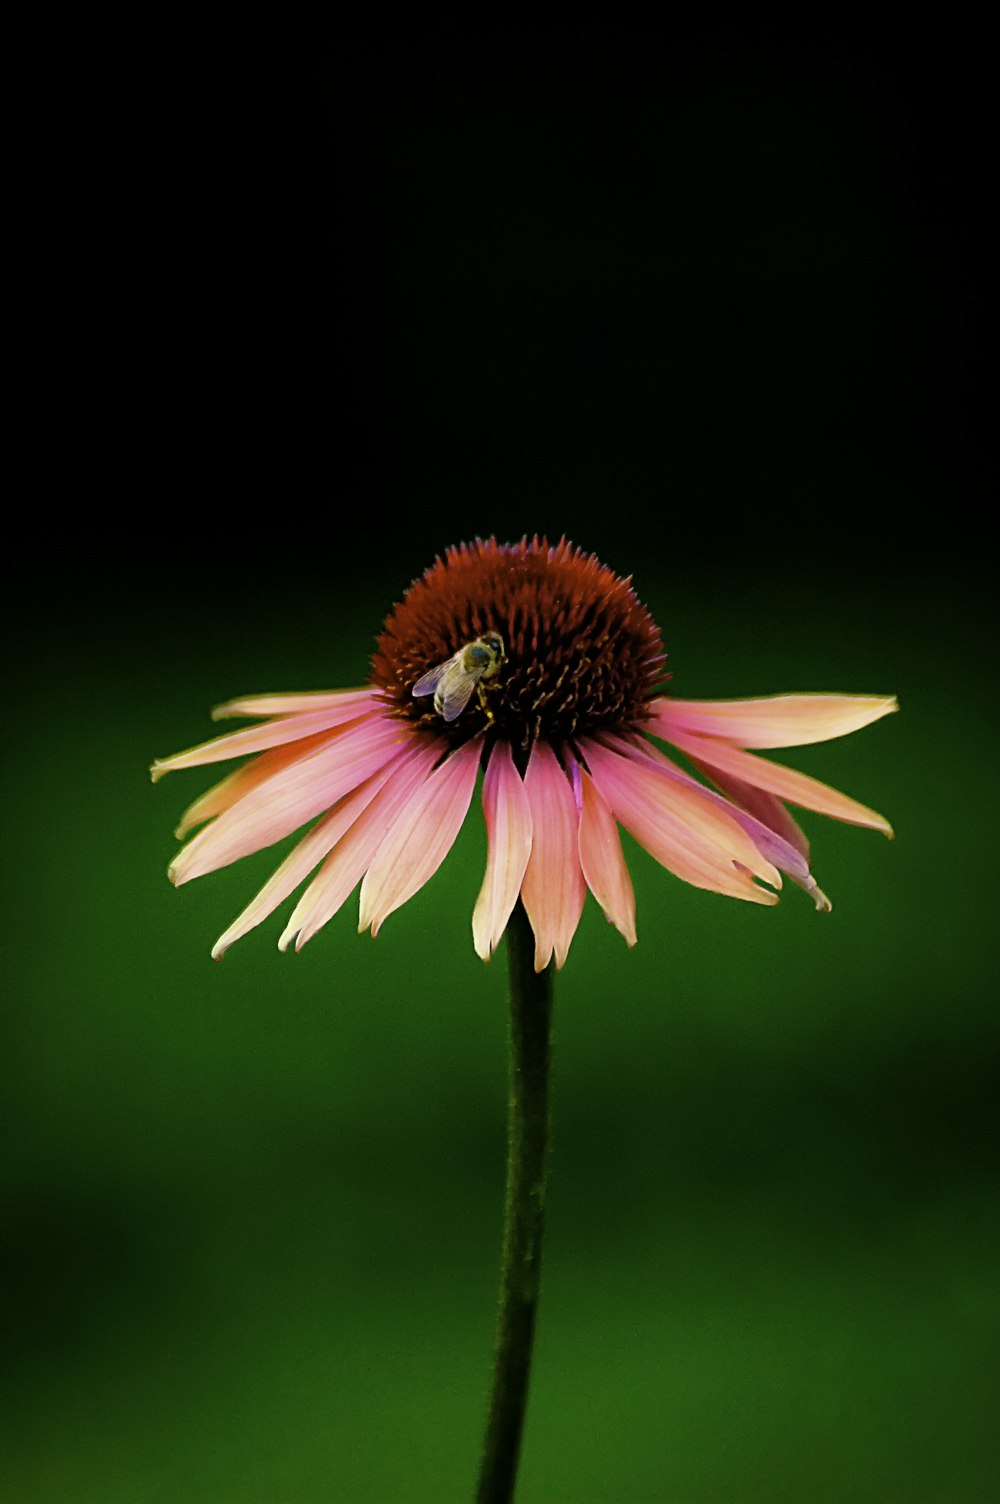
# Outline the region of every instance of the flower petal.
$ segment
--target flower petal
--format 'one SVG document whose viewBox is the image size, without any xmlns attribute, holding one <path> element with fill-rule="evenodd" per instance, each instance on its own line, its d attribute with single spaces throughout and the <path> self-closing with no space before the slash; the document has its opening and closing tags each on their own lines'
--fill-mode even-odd
<svg viewBox="0 0 1000 1504">
<path fill-rule="evenodd" d="M 790 694 L 728 701 L 688 701 L 665 697 L 652 701 L 651 732 L 673 742 L 674 731 L 720 738 L 741 747 L 758 748 L 788 747 L 818 742 L 851 733 L 899 709 L 895 696 L 869 696 L 834 694 Z"/>
<path fill-rule="evenodd" d="M 880 830 L 891 838 L 893 833 L 890 825 L 880 814 L 811 777 L 717 740 L 675 732 L 671 733 L 674 744 L 693 759 L 800 807 L 813 810 L 844 822 Z"/>
<path fill-rule="evenodd" d="M 799 852 L 808 864 L 810 857 L 809 840 L 797 822 L 779 798 L 715 768 L 711 768 L 692 757 L 691 762 L 705 778 L 711 781 L 722 793 L 758 819 Z"/>
<path fill-rule="evenodd" d="M 328 692 L 310 692 L 242 697 L 220 704 L 212 709 L 211 716 L 213 720 L 240 717 L 263 717 L 280 716 L 356 706 L 359 713 L 366 708 L 376 708 L 381 702 L 374 698 L 372 688 L 365 688 Z"/>
<path fill-rule="evenodd" d="M 523 879 L 521 896 L 536 939 L 535 972 L 543 971 L 554 954 L 557 970 L 563 965 L 578 924 L 586 894 L 578 847 L 578 815 L 572 787 L 556 756 L 548 744 L 537 740 L 532 747 L 524 782 L 532 818 L 532 848 Z"/>
<path fill-rule="evenodd" d="M 708 790 L 688 786 L 668 776 L 649 758 L 630 748 L 623 754 L 589 740 L 579 743 L 597 787 L 614 814 L 656 860 L 692 885 L 761 904 L 776 904 L 777 894 L 757 886 L 754 876 L 780 889 L 781 875 L 761 854 L 731 813 L 718 808 Z"/>
<path fill-rule="evenodd" d="M 833 906 L 814 880 L 809 867 L 808 846 L 800 829 L 779 800 L 732 779 L 724 779 L 732 790 L 740 789 L 744 796 L 736 803 L 711 789 L 707 789 L 681 770 L 657 748 L 643 738 L 635 737 L 629 739 L 638 750 L 649 756 L 673 778 L 705 794 L 734 819 L 752 839 L 760 853 L 812 897 L 819 911 L 830 912 Z M 770 815 L 770 819 L 763 819 L 753 812 L 754 804 Z M 802 841 L 789 839 L 783 831 L 790 828 Z M 711 777 L 713 769 L 703 770 L 706 777 Z"/>
<path fill-rule="evenodd" d="M 737 803 L 718 795 L 726 808 L 751 837 L 760 852 L 812 898 L 819 912 L 831 912 L 832 905 L 828 897 L 819 887 L 810 870 L 807 841 L 800 828 L 779 799 L 732 779 L 726 779 L 725 785 L 719 784 Z M 700 769 L 711 779 L 713 769 Z"/>
<path fill-rule="evenodd" d="M 515 767 L 509 742 L 499 741 L 493 749 L 484 778 L 483 803 L 488 840 L 487 864 L 483 882 L 474 910 L 472 923 L 475 952 L 487 962 L 505 929 L 518 896 L 532 845 L 532 821 L 529 802 L 522 780 Z"/>
<path fill-rule="evenodd" d="M 181 840 L 195 827 L 224 812 L 253 789 L 292 763 L 305 757 L 335 739 L 339 734 L 338 728 L 334 728 L 286 745 L 277 747 L 257 755 L 199 796 L 184 812 L 174 832 L 176 839 Z"/>
<path fill-rule="evenodd" d="M 714 789 L 706 787 L 690 775 L 684 772 L 657 747 L 642 737 L 632 736 L 626 738 L 607 738 L 605 742 L 615 750 L 625 752 L 629 748 L 651 759 L 655 766 L 674 781 L 694 790 L 711 801 L 737 823 L 747 833 L 764 856 L 782 871 L 803 879 L 808 876 L 808 861 L 797 848 L 766 823 Z"/>
<path fill-rule="evenodd" d="M 317 865 L 336 845 L 372 801 L 406 753 L 402 753 L 391 768 L 384 768 L 344 798 L 308 832 L 276 870 L 254 899 L 218 940 L 212 950 L 213 959 L 220 960 L 230 946 L 267 918 L 305 879 Z"/>
<path fill-rule="evenodd" d="M 165 759 L 156 759 L 150 769 L 153 783 L 169 772 L 240 757 L 305 738 L 317 732 L 336 728 L 351 722 L 358 722 L 363 716 L 384 718 L 384 710 L 356 703 L 347 703 L 300 715 L 289 716 L 225 735 Z"/>
<path fill-rule="evenodd" d="M 414 793 L 427 777 L 442 751 L 441 744 L 426 737 L 418 737 L 394 759 L 387 781 L 329 854 L 319 871 L 300 898 L 277 944 L 283 952 L 293 940 L 297 952 L 333 917 L 361 881 L 380 847 L 398 820 L 404 816 Z"/>
<path fill-rule="evenodd" d="M 404 813 L 385 838 L 365 876 L 360 895 L 359 931 L 370 926 L 374 936 L 386 918 L 415 894 L 437 870 L 454 843 L 472 799 L 482 746 L 482 733 L 477 734 L 440 764 L 410 801 Z"/>
<path fill-rule="evenodd" d="M 581 770 L 580 787 L 582 799 L 579 832 L 579 852 L 582 870 L 588 886 L 608 919 L 624 937 L 631 948 L 636 942 L 634 891 L 622 850 L 617 824 L 607 803 L 586 771 Z"/>
<path fill-rule="evenodd" d="M 185 845 L 168 871 L 172 881 L 179 885 L 272 844 L 325 811 L 395 757 L 414 734 L 399 720 L 384 714 L 347 727 L 317 751 L 296 760 L 248 792 Z"/>
</svg>

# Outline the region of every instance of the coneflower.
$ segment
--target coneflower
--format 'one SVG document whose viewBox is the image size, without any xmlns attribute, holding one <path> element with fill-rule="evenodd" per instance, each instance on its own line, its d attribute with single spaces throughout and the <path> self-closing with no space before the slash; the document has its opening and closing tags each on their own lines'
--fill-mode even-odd
<svg viewBox="0 0 1000 1504">
<path fill-rule="evenodd" d="M 759 756 L 759 751 L 822 741 L 859 729 L 898 708 L 894 697 L 807 693 L 718 702 L 679 700 L 666 692 L 665 656 L 659 630 L 628 581 L 568 543 L 535 538 L 512 545 L 480 540 L 447 551 L 408 591 L 384 623 L 367 686 L 334 693 L 256 695 L 218 706 L 215 717 L 256 717 L 261 723 L 153 764 L 152 775 L 250 756 L 249 760 L 193 803 L 181 819 L 178 837 L 202 826 L 169 867 L 176 885 L 229 864 L 312 824 L 260 892 L 213 946 L 216 959 L 305 884 L 278 943 L 299 949 L 329 921 L 360 884 L 360 928 L 373 931 L 427 883 L 447 856 L 467 814 L 480 770 L 488 844 L 485 876 L 471 915 L 474 946 L 486 960 L 509 929 L 512 1061 L 507 1203 L 496 1366 L 478 1498 L 482 1504 L 511 1498 L 525 1403 L 537 1299 L 548 1137 L 551 969 L 565 964 L 588 890 L 631 947 L 636 941 L 635 900 L 617 828 L 623 825 L 667 870 L 696 887 L 762 905 L 776 904 L 784 873 L 826 911 L 831 905 L 811 875 L 808 844 L 786 803 L 892 835 L 883 816 L 812 778 Z M 679 749 L 704 783 L 673 762 L 657 742 Z"/>
<path fill-rule="evenodd" d="M 151 775 L 257 754 L 187 809 L 177 834 L 203 826 L 168 869 L 178 885 L 273 844 L 314 820 L 313 826 L 213 948 L 217 958 L 308 880 L 278 943 L 302 948 L 361 884 L 359 927 L 376 933 L 385 919 L 424 886 L 447 855 L 467 814 L 481 767 L 488 842 L 487 871 L 471 917 L 475 948 L 488 960 L 520 895 L 535 935 L 535 968 L 563 965 L 579 921 L 587 887 L 630 945 L 636 940 L 634 895 L 616 829 L 620 823 L 668 870 L 695 886 L 763 905 L 777 903 L 783 873 L 811 894 L 820 910 L 831 907 L 810 873 L 808 843 L 785 803 L 892 834 L 883 816 L 812 778 L 755 755 L 760 750 L 816 742 L 855 731 L 898 708 L 894 697 L 810 693 L 718 702 L 678 700 L 665 692 L 665 658 L 659 630 L 627 581 L 569 544 L 534 539 L 509 546 L 482 540 L 450 550 L 415 582 L 384 623 L 368 687 L 328 693 L 254 696 L 220 705 L 214 717 L 259 716 L 264 722 L 154 763 Z M 414 686 L 490 633 L 501 641 L 502 660 L 452 720 Z M 700 783 L 669 759 L 653 738 L 674 745 L 713 786 Z"/>
</svg>

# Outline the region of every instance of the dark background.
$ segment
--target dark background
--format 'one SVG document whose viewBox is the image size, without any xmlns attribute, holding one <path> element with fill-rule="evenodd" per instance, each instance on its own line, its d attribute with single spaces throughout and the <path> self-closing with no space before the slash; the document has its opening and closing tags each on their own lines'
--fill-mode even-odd
<svg viewBox="0 0 1000 1504">
<path fill-rule="evenodd" d="M 51 458 L 75 461 L 82 492 L 49 545 L 60 563 L 72 543 L 67 589 L 118 596 L 170 580 L 191 601 L 234 588 L 335 584 L 363 558 L 422 570 L 430 554 L 470 532 L 568 532 L 599 552 L 668 560 L 711 556 L 717 564 L 892 575 L 922 562 L 964 570 L 975 556 L 984 493 L 974 426 L 973 334 L 981 317 L 986 146 L 980 46 L 963 27 L 743 26 L 716 22 L 663 34 L 611 26 L 462 36 L 424 27 L 383 38 L 346 26 L 334 39 L 148 37 L 129 67 L 120 54 L 48 128 L 46 207 L 56 211 L 51 237 L 38 236 L 57 346 L 40 359 L 73 434 L 52 435 Z"/>
<path fill-rule="evenodd" d="M 273 868 L 273 852 L 174 894 L 163 877 L 176 815 L 211 779 L 193 773 L 149 789 L 147 762 L 209 734 L 208 706 L 235 693 L 358 684 L 384 612 L 440 549 L 475 534 L 565 533 L 634 581 L 663 629 L 678 694 L 704 698 L 805 689 L 900 693 L 904 714 L 845 742 L 798 750 L 786 759 L 885 811 L 898 841 L 807 819 L 818 878 L 836 905 L 827 921 L 794 893 L 766 914 L 686 889 L 631 846 L 641 943 L 629 954 L 589 904 L 558 989 L 556 1144 L 540 1346 L 519 1498 L 558 1501 L 985 1501 L 996 1477 L 996 1046 L 991 901 L 996 731 L 974 359 L 984 167 L 980 43 L 955 20 L 943 32 L 692 27 L 668 37 L 613 28 L 470 38 L 454 34 L 112 38 L 67 61 L 37 109 L 34 244 L 21 401 L 36 424 L 5 600 L 17 721 L 4 744 L 10 848 L 5 1162 L 7 1495 L 15 1501 L 463 1499 L 475 1468 L 491 1335 L 504 1136 L 504 964 L 479 964 L 467 933 L 485 844 L 476 813 L 442 872 L 372 943 L 356 938 L 350 904 L 298 959 L 276 955 L 277 917 L 212 967 L 209 945 Z"/>
</svg>

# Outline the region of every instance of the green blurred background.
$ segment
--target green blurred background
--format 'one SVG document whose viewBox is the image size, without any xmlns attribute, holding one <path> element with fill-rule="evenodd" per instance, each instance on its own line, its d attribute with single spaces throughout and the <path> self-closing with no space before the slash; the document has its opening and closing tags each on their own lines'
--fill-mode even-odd
<svg viewBox="0 0 1000 1504">
<path fill-rule="evenodd" d="M 927 36 L 895 45 L 694 32 L 667 45 L 608 33 L 478 48 L 454 39 L 346 40 L 328 56 L 136 74 L 140 129 L 116 143 L 98 200 L 113 224 L 127 183 L 131 255 L 106 278 L 115 313 L 102 392 L 83 402 L 94 306 L 67 296 L 66 378 L 82 398 L 68 427 L 74 464 L 103 495 L 46 538 L 8 594 L 16 717 L 5 740 L 9 895 L 4 1059 L 5 1428 L 0 1495 L 13 1504 L 299 1504 L 461 1500 L 471 1496 L 488 1382 L 501 1216 L 506 1088 L 504 955 L 485 968 L 471 950 L 470 919 L 485 852 L 478 804 L 441 872 L 373 941 L 355 934 L 356 899 L 298 957 L 278 955 L 279 914 L 213 966 L 209 946 L 277 864 L 271 851 L 174 893 L 165 879 L 177 814 L 212 778 L 177 774 L 151 789 L 148 761 L 210 735 L 209 706 L 241 692 L 357 685 L 386 610 L 439 549 L 476 533 L 565 532 L 634 581 L 664 631 L 676 693 L 697 698 L 813 689 L 899 693 L 903 712 L 854 737 L 786 756 L 888 815 L 898 840 L 804 816 L 831 917 L 793 890 L 770 912 L 687 889 L 628 841 L 641 943 L 630 953 L 590 901 L 557 988 L 554 1147 L 540 1332 L 518 1498 L 525 1504 L 762 1504 L 788 1500 L 966 1504 L 994 1497 L 1000 1313 L 992 846 L 997 729 L 982 562 L 966 521 L 977 488 L 968 432 L 972 156 L 960 58 Z"/>
</svg>

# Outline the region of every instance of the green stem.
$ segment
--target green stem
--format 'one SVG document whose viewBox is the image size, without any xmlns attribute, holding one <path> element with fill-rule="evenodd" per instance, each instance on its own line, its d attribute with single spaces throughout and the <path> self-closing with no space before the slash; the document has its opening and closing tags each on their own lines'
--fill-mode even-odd
<svg viewBox="0 0 1000 1504">
<path fill-rule="evenodd" d="M 507 928 L 510 998 L 510 1038 L 511 1042 L 507 1177 L 502 1268 L 493 1382 L 476 1504 L 509 1504 L 513 1497 L 527 1394 L 538 1300 L 549 1131 L 549 1093 L 551 1046 L 552 970 L 534 971 L 534 935 L 519 899 Z"/>
</svg>

